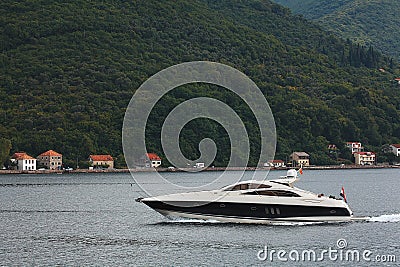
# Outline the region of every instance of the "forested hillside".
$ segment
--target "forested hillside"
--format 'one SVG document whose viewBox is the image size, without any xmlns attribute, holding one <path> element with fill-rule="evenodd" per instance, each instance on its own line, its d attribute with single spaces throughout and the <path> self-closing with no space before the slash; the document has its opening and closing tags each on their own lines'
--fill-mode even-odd
<svg viewBox="0 0 400 267">
<path fill-rule="evenodd" d="M 117 165 L 123 165 L 121 130 L 125 109 L 136 88 L 150 76 L 168 66 L 186 61 L 205 60 L 225 63 L 241 70 L 257 83 L 269 102 L 276 120 L 278 135 L 277 158 L 284 159 L 292 151 L 303 150 L 311 153 L 313 163 L 333 163 L 326 153 L 327 143 L 333 143 L 342 148 L 345 140 L 361 140 L 369 149 L 379 150 L 382 144 L 400 141 L 400 87 L 392 80 L 399 74 L 396 63 L 374 51 L 339 39 L 301 18 L 290 14 L 289 10 L 267 1 L 214 1 L 198 0 L 158 1 L 75 1 L 71 2 L 40 0 L 36 1 L 16 1 L 5 0 L 0 7 L 1 34 L 0 79 L 0 136 L 11 141 L 13 151 L 23 150 L 35 156 L 48 149 L 53 149 L 63 154 L 69 164 L 79 158 L 82 162 L 92 153 L 109 153 L 118 158 Z M 226 90 L 203 85 L 194 85 L 175 89 L 156 106 L 146 132 L 149 150 L 163 155 L 160 145 L 160 127 L 169 110 L 184 100 L 197 96 L 209 96 L 225 102 L 235 109 L 246 123 L 252 142 L 251 164 L 255 164 L 255 158 L 259 143 L 257 124 L 244 103 Z M 181 146 L 184 154 L 193 159 L 198 155 L 198 140 L 211 136 L 216 142 L 219 150 L 215 166 L 226 164 L 229 148 L 228 136 L 220 126 L 208 120 L 199 119 L 189 123 L 182 133 Z M 386 72 L 380 72 L 377 68 L 384 68 Z"/>
<path fill-rule="evenodd" d="M 400 2 L 396 0 L 338 0 L 334 1 L 326 0 L 274 0 L 274 1 L 290 8 L 297 14 L 302 14 L 306 17 L 316 21 L 325 28 L 338 34 L 344 38 L 348 38 L 354 42 L 367 46 L 371 45 L 383 53 L 394 56 L 398 59 L 400 58 L 400 40 L 397 33 L 400 31 L 400 17 L 397 12 L 400 8 Z"/>
<path fill-rule="evenodd" d="M 345 7 L 348 3 L 349 4 L 355 1 L 353 0 L 343 0 L 327 1 L 321 0 L 323 1 L 317 0 L 274 0 L 273 2 L 278 3 L 291 9 L 294 13 L 299 14 L 305 15 L 307 18 L 316 19 L 322 18 L 324 16 L 338 11 Z"/>
</svg>

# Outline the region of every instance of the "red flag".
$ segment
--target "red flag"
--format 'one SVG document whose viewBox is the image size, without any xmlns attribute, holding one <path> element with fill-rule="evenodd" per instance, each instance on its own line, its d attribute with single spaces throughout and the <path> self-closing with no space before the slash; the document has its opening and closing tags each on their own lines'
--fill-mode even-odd
<svg viewBox="0 0 400 267">
<path fill-rule="evenodd" d="M 345 193 L 343 185 L 340 193 L 340 196 L 343 197 L 344 200 L 347 204 L 347 199 Z"/>
</svg>

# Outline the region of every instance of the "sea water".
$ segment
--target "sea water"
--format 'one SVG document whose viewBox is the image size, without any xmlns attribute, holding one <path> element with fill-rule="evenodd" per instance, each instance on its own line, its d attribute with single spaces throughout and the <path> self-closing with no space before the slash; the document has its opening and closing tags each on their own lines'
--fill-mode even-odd
<svg viewBox="0 0 400 267">
<path fill-rule="evenodd" d="M 0 266 L 52 266 L 56 265 L 71 266 L 91 265 L 152 266 L 320 266 L 400 266 L 400 260 L 400 169 L 365 169 L 361 170 L 343 170 L 305 171 L 295 186 L 313 192 L 338 196 L 343 185 L 349 204 L 356 217 L 369 217 L 362 221 L 332 224 L 287 223 L 280 225 L 250 225 L 197 220 L 180 219 L 171 221 L 141 203 L 134 202 L 136 197 L 147 196 L 129 174 L 73 174 L 51 175 L 0 175 Z M 202 172 L 193 174 L 185 173 L 167 173 L 163 174 L 168 181 L 188 188 L 206 184 L 218 178 L 219 172 Z M 161 194 L 166 193 L 163 184 L 155 182 L 152 187 Z M 271 171 L 267 177 L 271 179 L 286 174 L 282 171 Z M 151 173 L 137 173 L 138 180 L 152 179 Z M 251 173 L 246 173 L 244 178 L 251 177 Z"/>
</svg>

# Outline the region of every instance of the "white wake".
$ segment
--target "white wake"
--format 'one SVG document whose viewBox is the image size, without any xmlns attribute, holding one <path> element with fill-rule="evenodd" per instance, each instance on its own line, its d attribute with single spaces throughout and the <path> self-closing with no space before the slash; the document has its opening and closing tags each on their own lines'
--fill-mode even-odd
<svg viewBox="0 0 400 267">
<path fill-rule="evenodd" d="M 392 223 L 396 222 L 400 222 L 400 214 L 392 214 L 388 215 L 383 215 L 375 217 L 371 217 L 367 219 L 367 221 L 374 222 L 388 222 Z"/>
<path fill-rule="evenodd" d="M 363 217 L 355 218 L 354 222 L 355 221 L 373 222 L 390 223 L 395 223 L 400 222 L 400 214 L 385 214 L 380 216 L 370 217 Z M 227 222 L 222 222 L 217 220 L 209 219 L 207 220 L 190 218 L 174 217 L 166 216 L 169 220 L 166 222 L 173 223 L 204 223 L 206 224 L 211 223 L 215 223 L 222 224 Z M 319 222 L 301 222 L 289 221 L 285 222 L 281 221 L 274 221 L 276 222 L 271 221 L 271 222 L 265 224 L 280 226 L 298 226 L 315 225 L 328 223 L 323 221 Z M 334 222 L 328 222 L 331 223 L 336 223 Z"/>
</svg>

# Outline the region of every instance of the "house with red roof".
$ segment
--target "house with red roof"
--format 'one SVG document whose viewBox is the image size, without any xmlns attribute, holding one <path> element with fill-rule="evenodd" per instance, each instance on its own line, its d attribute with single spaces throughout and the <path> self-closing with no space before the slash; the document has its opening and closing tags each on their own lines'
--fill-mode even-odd
<svg viewBox="0 0 400 267">
<path fill-rule="evenodd" d="M 391 144 L 390 147 L 392 148 L 392 152 L 397 156 L 400 156 L 400 144 Z"/>
<path fill-rule="evenodd" d="M 355 164 L 360 165 L 375 165 L 376 159 L 376 154 L 373 152 L 355 152 L 354 154 L 355 160 Z"/>
<path fill-rule="evenodd" d="M 44 152 L 37 157 L 38 163 L 44 166 L 49 169 L 54 170 L 60 170 L 62 167 L 62 154 L 59 153 L 53 150 L 49 150 L 45 152 Z"/>
<path fill-rule="evenodd" d="M 108 155 L 90 155 L 89 158 L 89 164 L 95 168 L 106 168 L 113 169 L 114 167 L 114 160 L 112 156 L 107 154 Z"/>
<path fill-rule="evenodd" d="M 10 160 L 17 168 L 17 170 L 24 171 L 32 170 L 36 170 L 36 166 L 37 160 L 31 156 L 24 152 L 17 152 L 12 155 Z"/>
<path fill-rule="evenodd" d="M 156 168 L 160 166 L 161 164 L 161 159 L 157 154 L 153 153 L 146 153 L 142 158 L 143 164 L 144 162 L 144 167 L 149 168 Z"/>
<path fill-rule="evenodd" d="M 353 154 L 357 152 L 362 152 L 364 149 L 361 143 L 362 142 L 346 142 L 346 147 L 350 149 L 352 153 Z"/>
</svg>

